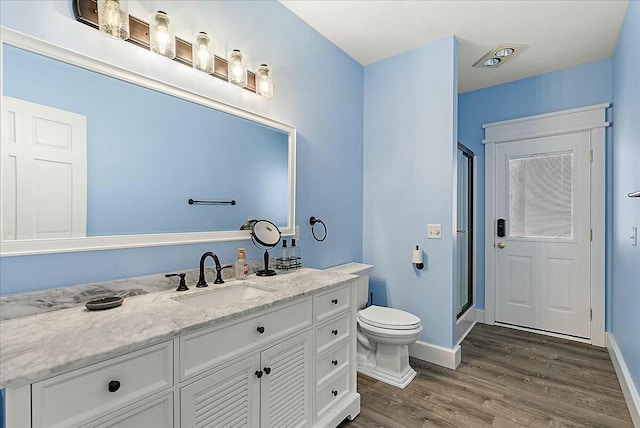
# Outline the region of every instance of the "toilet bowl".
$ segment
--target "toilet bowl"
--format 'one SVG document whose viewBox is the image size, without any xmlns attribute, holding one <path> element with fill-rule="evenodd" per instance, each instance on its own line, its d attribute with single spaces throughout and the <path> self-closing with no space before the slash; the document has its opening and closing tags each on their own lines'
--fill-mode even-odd
<svg viewBox="0 0 640 428">
<path fill-rule="evenodd" d="M 410 313 L 397 309 L 372 305 L 366 307 L 368 292 L 369 274 L 374 266 L 357 263 L 351 263 L 330 269 L 359 276 L 356 282 L 356 293 L 359 309 L 357 313 L 357 370 L 361 373 L 397 387 L 404 388 L 415 378 L 416 372 L 409 366 L 408 346 L 416 341 L 423 329 L 420 318 Z"/>
</svg>

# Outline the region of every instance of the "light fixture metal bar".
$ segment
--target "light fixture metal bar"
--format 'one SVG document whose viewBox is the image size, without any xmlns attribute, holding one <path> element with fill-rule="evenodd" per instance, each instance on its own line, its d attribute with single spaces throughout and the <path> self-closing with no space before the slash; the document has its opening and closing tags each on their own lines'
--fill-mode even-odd
<svg viewBox="0 0 640 428">
<path fill-rule="evenodd" d="M 94 28 L 98 29 L 97 0 L 72 0 L 74 13 L 77 21 Z M 133 16 L 129 16 L 130 32 L 130 36 L 126 41 L 143 48 L 149 50 L 149 24 Z M 192 47 L 191 43 L 176 37 L 176 56 L 174 60 L 182 64 L 192 67 Z M 225 81 L 229 81 L 228 75 L 227 60 L 221 57 L 215 56 L 214 61 L 214 71 L 211 75 Z M 256 81 L 254 72 L 248 70 L 247 77 L 247 85 L 243 88 L 254 93 L 256 92 Z"/>
</svg>

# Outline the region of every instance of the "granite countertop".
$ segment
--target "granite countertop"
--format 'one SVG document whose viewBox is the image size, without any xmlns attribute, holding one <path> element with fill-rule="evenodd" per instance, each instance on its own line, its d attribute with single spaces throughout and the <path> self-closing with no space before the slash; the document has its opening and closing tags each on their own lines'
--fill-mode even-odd
<svg viewBox="0 0 640 428">
<path fill-rule="evenodd" d="M 89 311 L 83 305 L 44 313 L 0 321 L 0 388 L 16 387 L 175 338 L 179 335 L 268 308 L 274 305 L 308 295 L 317 290 L 347 283 L 356 278 L 348 274 L 304 268 L 292 273 L 270 277 L 257 277 L 253 274 L 246 280 L 232 281 L 202 289 L 192 287 L 189 291 L 177 292 L 173 290 L 157 291 L 125 298 L 123 305 L 117 308 L 101 311 Z M 263 295 L 224 306 L 201 310 L 180 302 L 181 298 L 204 294 L 223 287 L 232 287 L 243 283 L 273 291 Z"/>
</svg>

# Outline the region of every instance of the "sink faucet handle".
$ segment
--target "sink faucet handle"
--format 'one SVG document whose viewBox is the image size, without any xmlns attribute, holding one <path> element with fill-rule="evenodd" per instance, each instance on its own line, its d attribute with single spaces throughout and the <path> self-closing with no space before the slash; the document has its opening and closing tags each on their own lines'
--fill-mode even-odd
<svg viewBox="0 0 640 428">
<path fill-rule="evenodd" d="M 184 273 L 175 273 L 173 274 L 168 274 L 164 276 L 166 277 L 170 277 L 179 276 L 180 278 L 180 282 L 178 287 L 175 291 L 187 291 L 188 289 L 187 284 L 186 286 L 185 278 L 186 274 Z"/>
<path fill-rule="evenodd" d="M 222 278 L 222 273 L 221 275 L 222 270 L 228 268 L 232 268 L 233 266 L 234 265 L 229 265 L 221 266 L 217 265 L 216 268 L 217 274 L 216 279 L 214 282 L 214 284 L 220 284 L 224 283 L 224 280 Z"/>
</svg>

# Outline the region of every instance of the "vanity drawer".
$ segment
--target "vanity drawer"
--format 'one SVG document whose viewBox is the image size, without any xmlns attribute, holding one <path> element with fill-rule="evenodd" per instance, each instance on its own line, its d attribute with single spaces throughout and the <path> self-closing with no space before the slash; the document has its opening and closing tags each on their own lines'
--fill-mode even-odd
<svg viewBox="0 0 640 428">
<path fill-rule="evenodd" d="M 346 368 L 341 370 L 323 386 L 318 388 L 316 394 L 316 399 L 317 419 L 321 419 L 322 415 L 332 408 L 339 405 L 342 400 L 349 392 L 350 374 L 349 370 Z"/>
<path fill-rule="evenodd" d="M 318 355 L 326 351 L 333 346 L 342 341 L 349 336 L 351 329 L 351 313 L 349 312 L 340 317 L 325 323 L 316 328 L 316 351 Z"/>
<path fill-rule="evenodd" d="M 345 342 L 344 344 L 322 356 L 317 359 L 316 364 L 316 375 L 317 385 L 320 386 L 333 375 L 347 366 L 350 363 L 349 342 Z"/>
<path fill-rule="evenodd" d="M 343 311 L 348 310 L 350 306 L 351 286 L 349 284 L 339 287 L 333 288 L 328 291 L 314 295 L 314 315 L 316 322 L 319 322 L 327 319 Z"/>
<path fill-rule="evenodd" d="M 239 318 L 212 328 L 199 331 L 180 337 L 180 358 L 181 364 L 180 377 L 181 381 L 213 368 L 221 363 L 270 341 L 286 336 L 296 331 L 312 325 L 312 302 L 310 297 L 289 304 L 280 306 L 269 312 L 256 316 Z"/>
<path fill-rule="evenodd" d="M 101 415 L 121 408 L 128 404 L 139 400 L 170 387 L 173 385 L 173 341 L 161 344 L 45 380 L 32 385 L 32 403 L 33 427 L 58 427 L 77 426 L 81 423 L 96 418 Z"/>
</svg>

